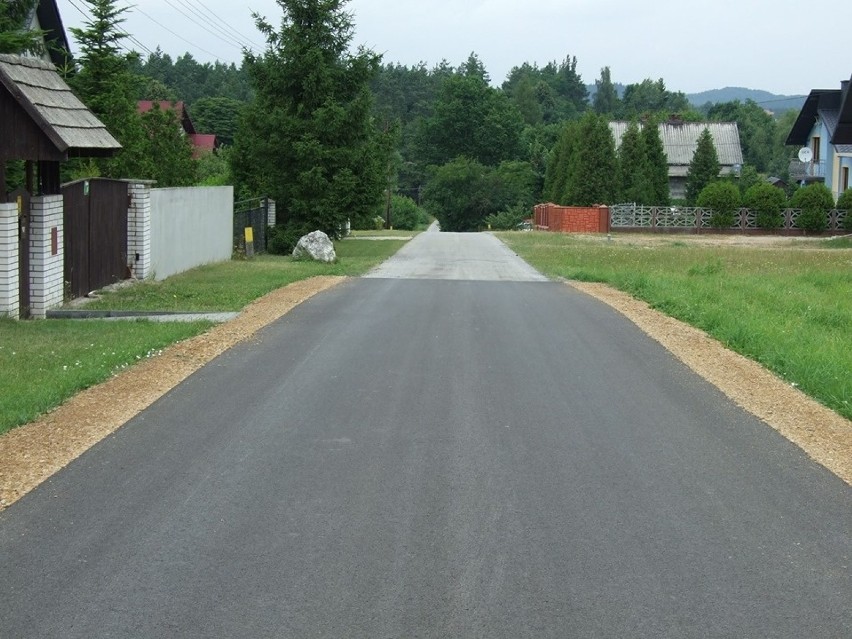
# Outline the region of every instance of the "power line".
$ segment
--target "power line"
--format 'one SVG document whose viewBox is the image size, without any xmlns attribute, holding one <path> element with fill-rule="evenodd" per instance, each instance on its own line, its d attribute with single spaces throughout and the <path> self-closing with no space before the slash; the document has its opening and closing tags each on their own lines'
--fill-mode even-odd
<svg viewBox="0 0 852 639">
<path fill-rule="evenodd" d="M 92 16 L 79 7 L 73 0 L 68 0 L 69 4 L 81 14 L 85 20 L 90 21 L 92 20 Z M 134 37 L 128 33 L 123 33 L 127 38 L 142 48 L 150 53 L 154 53 Z M 118 47 L 128 53 L 132 53 L 134 52 L 121 42 L 117 42 Z"/>
<path fill-rule="evenodd" d="M 134 10 L 138 12 L 163 29 L 173 35 L 193 48 L 209 55 L 215 59 L 218 59 L 218 55 L 207 50 L 191 42 L 166 26 L 142 10 L 137 7 L 133 7 Z"/>
<path fill-rule="evenodd" d="M 230 25 L 219 17 L 217 14 L 210 11 L 196 0 L 179 0 L 183 3 L 184 2 L 198 6 L 199 9 L 209 14 L 214 19 L 226 28 L 230 32 L 239 36 L 239 40 L 247 43 L 257 48 L 261 49 L 264 47 L 235 29 Z"/>
<path fill-rule="evenodd" d="M 224 38 L 222 34 L 217 33 L 209 28 L 197 19 L 179 7 L 166 0 L 167 4 L 186 18 L 222 42 L 229 46 L 241 49 L 243 45 L 228 34 L 224 34 Z"/>
<path fill-rule="evenodd" d="M 212 21 L 210 17 L 218 19 L 216 15 L 211 13 L 202 7 L 199 8 L 188 0 L 174 0 L 185 7 L 200 19 L 207 25 L 230 40 L 234 41 L 242 48 L 249 49 L 258 45 L 236 31 L 224 22 L 224 27 Z"/>
</svg>

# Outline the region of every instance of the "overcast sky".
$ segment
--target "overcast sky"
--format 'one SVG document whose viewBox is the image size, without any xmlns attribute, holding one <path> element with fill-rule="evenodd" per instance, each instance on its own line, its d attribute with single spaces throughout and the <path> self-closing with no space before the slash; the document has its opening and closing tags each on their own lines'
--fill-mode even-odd
<svg viewBox="0 0 852 639">
<path fill-rule="evenodd" d="M 841 30 L 852 24 L 852 0 L 527 0 L 351 0 L 346 6 L 354 15 L 356 30 L 354 45 L 366 45 L 384 56 L 384 61 L 412 65 L 424 60 L 430 67 L 445 59 L 455 66 L 475 51 L 488 69 L 493 84 L 500 85 L 512 67 L 526 62 L 542 64 L 571 55 L 578 58 L 578 70 L 585 83 L 593 84 L 603 66 L 610 66 L 613 81 L 626 84 L 663 77 L 669 89 L 690 93 L 729 86 L 740 86 L 791 95 L 806 94 L 813 88 L 835 88 L 852 74 L 852 50 Z M 278 26 L 282 13 L 275 0 L 139 0 L 118 2 L 133 5 L 124 27 L 138 41 L 137 50 L 160 48 L 174 57 L 189 51 L 198 62 L 219 61 L 241 63 L 240 42 L 261 52 L 263 41 L 250 15 L 253 9 Z M 87 7 L 82 0 L 57 0 L 66 28 L 81 25 Z"/>
</svg>

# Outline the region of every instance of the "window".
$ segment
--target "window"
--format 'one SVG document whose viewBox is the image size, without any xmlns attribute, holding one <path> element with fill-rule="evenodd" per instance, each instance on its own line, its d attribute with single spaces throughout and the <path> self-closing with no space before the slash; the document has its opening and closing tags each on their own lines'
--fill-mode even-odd
<svg viewBox="0 0 852 639">
<path fill-rule="evenodd" d="M 821 157 L 820 153 L 821 149 L 820 138 L 815 136 L 812 140 L 813 162 L 821 162 Z"/>
<path fill-rule="evenodd" d="M 841 193 L 845 192 L 849 187 L 849 167 L 842 167 L 841 171 L 840 192 Z"/>
</svg>

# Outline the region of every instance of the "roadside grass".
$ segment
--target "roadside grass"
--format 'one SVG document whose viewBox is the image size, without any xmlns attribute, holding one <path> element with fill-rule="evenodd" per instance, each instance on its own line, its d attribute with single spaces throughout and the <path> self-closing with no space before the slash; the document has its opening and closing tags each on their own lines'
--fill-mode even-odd
<svg viewBox="0 0 852 639">
<path fill-rule="evenodd" d="M 18 321 L 3 319 L 0 323 L 0 435 L 14 427 L 31 421 L 41 414 L 57 406 L 81 390 L 103 381 L 138 361 L 157 355 L 162 348 L 205 331 L 212 325 L 208 322 L 180 323 L 162 323 L 143 321 L 78 321 L 66 320 Z"/>
<path fill-rule="evenodd" d="M 4 319 L 0 323 L 0 434 L 25 423 L 54 408 L 81 390 L 106 380 L 117 372 L 145 358 L 154 356 L 163 348 L 206 331 L 213 325 L 209 322 L 91 321 L 65 320 L 17 321 Z M 92 301 L 86 308 L 111 310 L 236 311 L 255 299 L 285 285 L 317 275 L 360 275 L 395 253 L 406 241 L 347 241 L 336 244 L 339 262 L 328 265 L 275 256 L 261 256 L 249 261 L 232 261 L 198 268 L 160 282 L 144 282 L 107 294 L 101 299 Z"/>
<path fill-rule="evenodd" d="M 500 236 L 515 252 L 548 276 L 577 280 L 605 282 L 649 303 L 653 308 L 702 329 L 733 350 L 751 358 L 848 419 L 852 419 L 852 297 L 852 250 L 821 250 L 826 242 L 787 248 L 758 248 L 739 246 L 708 246 L 691 244 L 688 240 L 648 245 L 628 237 L 602 238 L 581 238 L 553 233 L 505 233 Z"/>
<path fill-rule="evenodd" d="M 251 301 L 288 284 L 317 275 L 335 275 L 358 276 L 391 256 L 404 244 L 406 240 L 366 241 L 346 240 L 335 244 L 338 262 L 330 264 L 294 260 L 288 256 L 261 255 L 249 260 L 235 260 L 200 267 L 161 281 L 140 282 L 114 291 L 102 293 L 102 297 L 86 304 L 85 309 L 100 310 L 176 311 L 238 311 Z"/>
</svg>

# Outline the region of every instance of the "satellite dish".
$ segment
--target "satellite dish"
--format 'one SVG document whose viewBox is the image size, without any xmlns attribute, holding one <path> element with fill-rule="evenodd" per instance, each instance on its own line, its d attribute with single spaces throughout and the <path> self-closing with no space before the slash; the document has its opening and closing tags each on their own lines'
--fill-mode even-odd
<svg viewBox="0 0 852 639">
<path fill-rule="evenodd" d="M 812 150 L 808 147 L 804 147 L 799 150 L 798 155 L 799 160 L 804 163 L 810 163 L 813 158 L 813 154 Z"/>
</svg>

